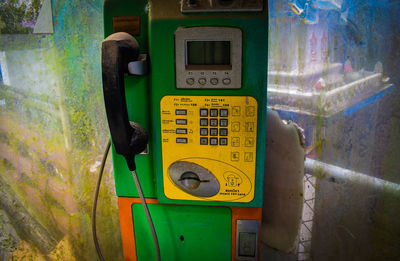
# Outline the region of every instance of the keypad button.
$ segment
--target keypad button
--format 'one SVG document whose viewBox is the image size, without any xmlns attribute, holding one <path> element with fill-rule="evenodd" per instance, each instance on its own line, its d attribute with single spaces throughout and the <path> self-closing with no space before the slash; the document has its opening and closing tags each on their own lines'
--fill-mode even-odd
<svg viewBox="0 0 400 261">
<path fill-rule="evenodd" d="M 210 136 L 218 136 L 218 129 L 216 128 L 210 128 Z"/>
<path fill-rule="evenodd" d="M 187 138 L 176 138 L 176 143 L 187 143 Z"/>
<path fill-rule="evenodd" d="M 228 117 L 228 109 L 220 109 L 220 117 Z"/>
<path fill-rule="evenodd" d="M 210 109 L 210 116 L 213 117 L 218 117 L 218 109 Z"/>
<path fill-rule="evenodd" d="M 227 136 L 228 134 L 228 129 L 226 128 L 220 128 L 219 132 L 220 136 Z"/>
<path fill-rule="evenodd" d="M 231 83 L 231 79 L 229 78 L 224 78 L 222 81 L 224 85 L 229 85 Z"/>
<path fill-rule="evenodd" d="M 200 128 L 200 135 L 203 136 L 207 136 L 208 134 L 208 129 L 206 128 Z"/>
<path fill-rule="evenodd" d="M 211 77 L 210 82 L 212 85 L 217 85 L 219 81 L 218 78 L 212 78 Z"/>
<path fill-rule="evenodd" d="M 207 117 L 208 115 L 208 109 L 200 109 L 200 117 Z"/>
<path fill-rule="evenodd" d="M 228 119 L 220 119 L 220 127 L 227 127 L 228 125 Z"/>
<path fill-rule="evenodd" d="M 205 85 L 207 81 L 206 78 L 199 78 L 198 82 L 200 83 L 198 84 Z"/>
<path fill-rule="evenodd" d="M 210 145 L 218 145 L 218 138 L 210 138 Z"/>
<path fill-rule="evenodd" d="M 200 140 L 200 145 L 208 145 L 208 138 L 204 137 L 201 137 Z"/>
<path fill-rule="evenodd" d="M 210 126 L 217 127 L 218 125 L 218 119 L 210 119 Z"/>
<path fill-rule="evenodd" d="M 179 125 L 187 125 L 187 119 L 176 119 L 176 124 Z"/>
<path fill-rule="evenodd" d="M 208 119 L 201 118 L 200 121 L 200 126 L 208 126 Z"/>
<path fill-rule="evenodd" d="M 175 111 L 175 115 L 187 115 L 187 110 L 185 109 L 176 109 Z"/>
<path fill-rule="evenodd" d="M 193 85 L 195 81 L 195 79 L 193 78 L 188 78 L 187 77 L 186 82 L 188 85 Z"/>
<path fill-rule="evenodd" d="M 177 128 L 176 130 L 176 134 L 187 134 L 187 129 L 185 128 Z"/>
<path fill-rule="evenodd" d="M 219 144 L 225 146 L 226 146 L 228 142 L 227 139 L 228 138 L 220 138 L 219 140 Z"/>
</svg>

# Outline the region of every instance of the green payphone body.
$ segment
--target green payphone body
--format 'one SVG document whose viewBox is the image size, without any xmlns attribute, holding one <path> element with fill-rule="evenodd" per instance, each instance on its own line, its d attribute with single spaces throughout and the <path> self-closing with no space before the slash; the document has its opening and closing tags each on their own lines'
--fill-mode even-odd
<svg viewBox="0 0 400 261">
<path fill-rule="evenodd" d="M 102 46 L 103 84 L 105 102 L 113 145 L 113 162 L 117 195 L 119 199 L 120 220 L 125 260 L 157 260 L 150 229 L 130 170 L 136 169 L 157 235 L 162 260 L 258 260 L 258 248 L 262 202 L 265 148 L 268 19 L 266 0 L 106 0 L 104 6 L 105 39 Z M 148 140 L 139 135 L 145 130 L 148 134 Z M 139 148 L 133 145 L 138 141 L 146 145 Z M 131 126 L 129 120 L 137 123 L 144 127 Z"/>
</svg>

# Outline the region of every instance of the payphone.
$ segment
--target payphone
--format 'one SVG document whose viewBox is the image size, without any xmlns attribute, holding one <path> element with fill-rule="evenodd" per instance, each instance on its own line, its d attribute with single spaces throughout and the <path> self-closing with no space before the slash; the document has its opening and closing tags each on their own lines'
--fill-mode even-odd
<svg viewBox="0 0 400 261">
<path fill-rule="evenodd" d="M 111 137 L 116 189 L 119 203 L 120 221 L 125 260 L 156 260 L 158 244 L 161 260 L 258 260 L 258 248 L 262 208 L 265 148 L 268 22 L 266 0 L 106 0 L 104 4 L 104 22 L 106 39 L 102 43 L 102 63 L 104 96 Z M 131 171 L 136 170 L 141 187 L 136 188 Z M 154 229 L 147 222 L 152 221 Z"/>
</svg>

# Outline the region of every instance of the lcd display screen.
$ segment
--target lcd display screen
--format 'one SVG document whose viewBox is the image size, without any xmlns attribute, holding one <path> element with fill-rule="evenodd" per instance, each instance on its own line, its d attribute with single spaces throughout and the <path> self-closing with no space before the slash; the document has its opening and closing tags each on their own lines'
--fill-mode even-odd
<svg viewBox="0 0 400 261">
<path fill-rule="evenodd" d="M 231 65 L 231 41 L 187 41 L 187 50 L 186 48 L 187 54 L 187 62 L 186 60 L 188 66 L 195 65 Z"/>
</svg>

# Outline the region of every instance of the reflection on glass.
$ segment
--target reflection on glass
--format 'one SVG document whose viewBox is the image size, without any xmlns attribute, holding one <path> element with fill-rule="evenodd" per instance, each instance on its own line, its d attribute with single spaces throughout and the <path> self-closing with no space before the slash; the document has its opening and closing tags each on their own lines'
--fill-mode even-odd
<svg viewBox="0 0 400 261">
<path fill-rule="evenodd" d="M 297 260 L 399 260 L 400 248 L 391 242 L 400 242 L 399 228 L 400 196 L 399 156 L 400 152 L 400 103 L 399 51 L 398 22 L 400 2 L 392 0 L 385 1 L 323 0 L 304 1 L 300 0 L 285 0 L 281 1 L 269 1 L 269 33 L 268 106 L 278 112 L 282 119 L 294 122 L 304 129 L 307 158 L 305 164 L 303 219 L 297 252 Z M 306 7 L 308 1 L 317 12 L 315 17 L 308 17 Z"/>
</svg>

